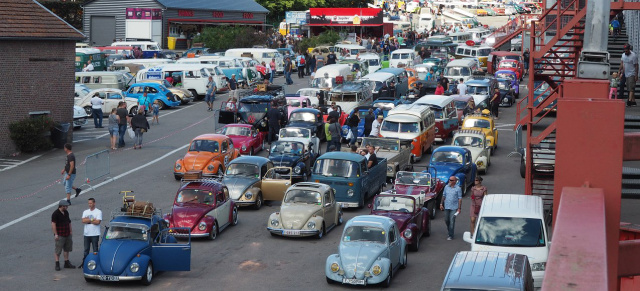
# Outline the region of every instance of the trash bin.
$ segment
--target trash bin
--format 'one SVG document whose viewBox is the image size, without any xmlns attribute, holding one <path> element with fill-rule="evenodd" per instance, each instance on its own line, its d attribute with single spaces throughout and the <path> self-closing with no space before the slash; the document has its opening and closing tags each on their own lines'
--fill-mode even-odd
<svg viewBox="0 0 640 291">
<path fill-rule="evenodd" d="M 54 126 L 54 127 L 51 131 L 51 136 L 52 144 L 53 142 L 55 148 L 59 148 L 62 149 L 67 142 L 67 138 L 69 129 L 70 129 L 71 125 L 70 123 L 61 123 L 61 124 Z"/>
<path fill-rule="evenodd" d="M 169 50 L 175 50 L 176 43 L 177 39 L 176 37 L 167 37 L 167 45 Z"/>
</svg>

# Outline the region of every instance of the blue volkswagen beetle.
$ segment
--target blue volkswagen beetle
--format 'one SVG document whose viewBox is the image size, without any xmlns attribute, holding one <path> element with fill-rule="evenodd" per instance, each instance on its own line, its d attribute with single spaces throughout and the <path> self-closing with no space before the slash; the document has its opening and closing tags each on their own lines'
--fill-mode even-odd
<svg viewBox="0 0 640 291">
<path fill-rule="evenodd" d="M 164 109 L 168 107 L 174 107 L 179 106 L 181 102 L 177 100 L 173 93 L 167 88 L 164 85 L 156 83 L 135 83 L 125 92 L 125 96 L 138 99 L 139 105 L 145 105 L 149 109 L 152 104 L 157 100 L 161 109 Z M 147 95 L 145 99 L 144 92 L 147 92 Z"/>
<path fill-rule="evenodd" d="M 433 151 L 429 165 L 435 169 L 437 173 L 437 178 L 443 181 L 448 181 L 449 177 L 454 176 L 458 177 L 458 185 L 461 187 L 463 195 L 466 193 L 466 189 L 472 185 L 475 179 L 477 172 L 477 168 L 474 162 L 470 151 L 465 148 L 457 146 L 442 146 Z"/>
<path fill-rule="evenodd" d="M 145 285 L 150 285 L 155 274 L 160 271 L 190 271 L 191 249 L 190 235 L 186 243 L 178 243 L 172 234 L 177 231 L 188 232 L 189 228 L 169 229 L 159 210 L 150 215 L 133 214 L 128 212 L 115 212 L 105 232 L 98 252 L 89 253 L 84 261 L 83 268 L 84 277 L 87 282 L 95 280 L 104 281 L 140 281 Z"/>
<path fill-rule="evenodd" d="M 330 255 L 326 261 L 325 271 L 327 284 L 339 283 L 353 285 L 367 285 L 381 283 L 384 287 L 388 287 L 395 272 L 400 268 L 404 269 L 407 265 L 407 245 L 405 240 L 400 234 L 398 227 L 392 218 L 373 215 L 362 215 L 350 219 L 345 226 L 337 254 Z"/>
<path fill-rule="evenodd" d="M 277 167 L 291 167 L 293 171 L 291 179 L 302 179 L 302 181 L 306 181 L 310 174 L 311 168 L 317 157 L 317 153 L 312 150 L 308 145 L 306 148 L 304 142 L 289 140 L 279 140 L 272 143 L 271 148 L 269 151 L 269 160 Z M 288 177 L 289 174 L 283 172 L 278 174 Z"/>
</svg>

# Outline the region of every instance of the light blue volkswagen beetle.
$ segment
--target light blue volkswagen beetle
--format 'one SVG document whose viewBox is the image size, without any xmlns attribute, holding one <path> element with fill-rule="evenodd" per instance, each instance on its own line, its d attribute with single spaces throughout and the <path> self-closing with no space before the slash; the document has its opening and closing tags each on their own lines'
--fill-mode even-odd
<svg viewBox="0 0 640 291">
<path fill-rule="evenodd" d="M 394 220 L 388 217 L 369 215 L 356 216 L 348 221 L 344 229 L 339 248 L 339 253 L 330 255 L 327 259 L 325 269 L 327 283 L 332 284 L 338 282 L 345 284 L 356 285 L 381 284 L 387 288 L 390 284 L 394 272 L 407 266 L 407 243 L 401 236 Z"/>
</svg>

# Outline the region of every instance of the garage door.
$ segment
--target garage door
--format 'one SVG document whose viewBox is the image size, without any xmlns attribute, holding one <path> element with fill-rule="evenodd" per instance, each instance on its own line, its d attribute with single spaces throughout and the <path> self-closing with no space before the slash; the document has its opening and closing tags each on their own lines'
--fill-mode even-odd
<svg viewBox="0 0 640 291">
<path fill-rule="evenodd" d="M 115 16 L 91 16 L 91 28 L 90 37 L 92 45 L 99 46 L 105 46 L 110 45 L 114 41 L 116 33 L 116 27 Z"/>
</svg>

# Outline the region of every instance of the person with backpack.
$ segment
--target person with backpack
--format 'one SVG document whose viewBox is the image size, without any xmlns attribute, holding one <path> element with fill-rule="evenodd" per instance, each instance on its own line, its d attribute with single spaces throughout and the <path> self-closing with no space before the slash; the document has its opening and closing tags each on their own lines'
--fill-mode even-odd
<svg viewBox="0 0 640 291">
<path fill-rule="evenodd" d="M 303 78 L 304 77 L 304 73 L 306 62 L 305 58 L 301 51 L 299 51 L 297 58 L 296 56 L 296 61 L 298 69 L 298 76 L 299 78 Z"/>
</svg>

